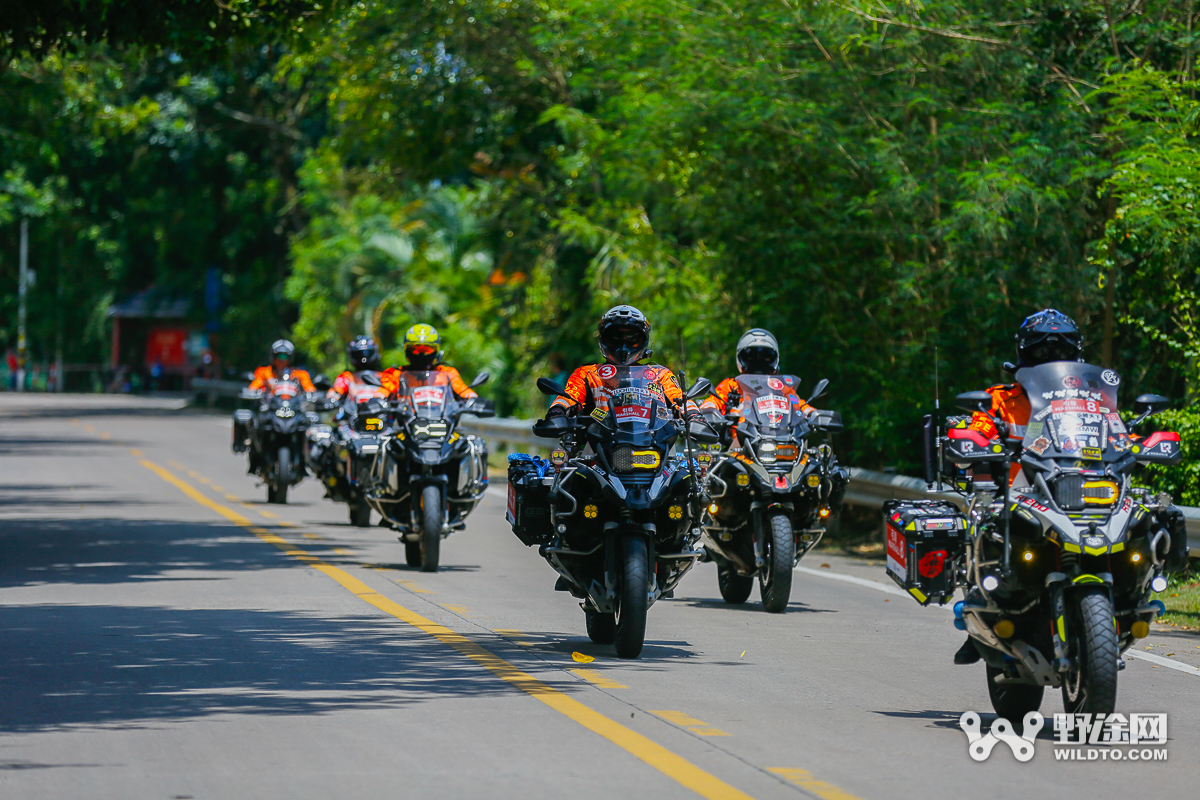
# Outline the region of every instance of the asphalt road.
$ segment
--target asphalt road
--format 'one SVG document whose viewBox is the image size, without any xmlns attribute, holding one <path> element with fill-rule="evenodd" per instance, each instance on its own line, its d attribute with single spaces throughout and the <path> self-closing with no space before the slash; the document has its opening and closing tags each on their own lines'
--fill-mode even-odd
<svg viewBox="0 0 1200 800">
<path fill-rule="evenodd" d="M 442 571 L 429 575 L 404 567 L 402 547 L 388 530 L 350 528 L 345 507 L 325 501 L 311 480 L 295 489 L 289 506 L 271 506 L 229 448 L 228 419 L 173 410 L 171 402 L 108 397 L 0 395 L 0 798 L 21 798 L 547 798 L 966 798 L 984 795 L 1101 798 L 1152 791 L 1160 797 L 1195 797 L 1200 766 L 1200 636 L 1159 633 L 1145 645 L 1170 661 L 1130 660 L 1120 679 L 1119 712 L 1168 712 L 1167 762 L 1057 762 L 1048 724 L 1030 762 L 1020 763 L 1003 743 L 982 764 L 972 760 L 957 720 L 970 709 L 991 721 L 982 665 L 953 667 L 950 656 L 962 640 L 946 610 L 925 609 L 890 591 L 882 569 L 819 553 L 803 562 L 787 614 L 767 615 L 756 602 L 729 607 L 719 599 L 714 567 L 702 564 L 682 582 L 676 597 L 651 608 L 646 648 L 638 661 L 623 661 L 587 639 L 577 602 L 553 590 L 554 572 L 512 535 L 503 519 L 504 497 L 494 488 L 467 526 L 442 544 Z M 1063 711 L 1059 694 L 1048 692 L 1043 712 Z"/>
</svg>

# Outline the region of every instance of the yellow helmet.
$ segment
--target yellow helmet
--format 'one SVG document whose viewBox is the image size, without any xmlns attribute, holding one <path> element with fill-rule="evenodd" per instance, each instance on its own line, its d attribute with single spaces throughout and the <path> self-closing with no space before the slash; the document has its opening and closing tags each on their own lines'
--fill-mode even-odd
<svg viewBox="0 0 1200 800">
<path fill-rule="evenodd" d="M 418 368 L 428 368 L 439 362 L 442 356 L 441 344 L 442 340 L 440 335 L 434 327 L 428 324 L 421 323 L 410 327 L 406 332 L 404 338 L 404 349 L 406 357 L 410 364 Z"/>
</svg>

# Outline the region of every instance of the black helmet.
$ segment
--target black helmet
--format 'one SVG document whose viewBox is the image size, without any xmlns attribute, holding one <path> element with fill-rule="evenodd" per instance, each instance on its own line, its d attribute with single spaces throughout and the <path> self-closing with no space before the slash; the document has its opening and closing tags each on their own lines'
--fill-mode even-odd
<svg viewBox="0 0 1200 800">
<path fill-rule="evenodd" d="M 649 343 L 650 323 L 641 311 L 629 305 L 619 305 L 609 310 L 602 316 L 598 326 L 600 348 L 608 362 L 623 365 L 630 365 L 650 355 Z"/>
<path fill-rule="evenodd" d="M 275 341 L 271 347 L 272 358 L 278 360 L 286 360 L 290 361 L 293 357 L 295 352 L 295 347 L 290 341 L 283 339 Z"/>
<path fill-rule="evenodd" d="M 381 357 L 379 349 L 374 339 L 364 335 L 359 335 L 348 344 L 346 350 L 348 362 L 353 370 L 379 370 L 381 366 Z"/>
<path fill-rule="evenodd" d="M 742 373 L 753 374 L 774 374 L 778 371 L 779 361 L 778 342 L 770 332 L 760 328 L 754 328 L 747 331 L 737 342 L 736 357 L 738 368 Z"/>
<path fill-rule="evenodd" d="M 1030 367 L 1054 361 L 1081 361 L 1083 342 L 1080 332 L 1072 319 L 1055 309 L 1045 309 L 1026 318 L 1016 334 L 1016 339 L 1019 367 Z"/>
</svg>

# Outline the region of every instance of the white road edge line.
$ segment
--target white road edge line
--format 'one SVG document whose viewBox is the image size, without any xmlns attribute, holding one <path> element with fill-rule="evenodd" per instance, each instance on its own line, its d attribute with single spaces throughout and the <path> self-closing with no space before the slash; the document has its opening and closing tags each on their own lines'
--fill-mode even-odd
<svg viewBox="0 0 1200 800">
<path fill-rule="evenodd" d="M 807 574 L 866 587 L 892 595 L 909 596 L 906 592 L 894 587 L 879 582 L 835 572 L 825 569 L 814 569 L 797 565 L 794 571 Z M 1125 656 L 1146 661 L 1164 667 L 1195 676 L 1200 677 L 1200 667 L 1195 667 L 1188 664 L 1161 656 L 1130 649 L 1125 652 Z M 952 605 L 946 606 L 930 606 L 952 612 Z"/>
</svg>

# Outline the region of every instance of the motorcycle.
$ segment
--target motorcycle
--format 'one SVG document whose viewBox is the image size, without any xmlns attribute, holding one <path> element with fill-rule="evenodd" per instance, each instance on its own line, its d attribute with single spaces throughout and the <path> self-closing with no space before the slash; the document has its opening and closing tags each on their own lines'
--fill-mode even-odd
<svg viewBox="0 0 1200 800">
<path fill-rule="evenodd" d="M 299 483 L 306 473 L 304 454 L 306 432 L 313 425 L 319 423 L 319 417 L 311 410 L 312 400 L 286 371 L 267 391 L 244 390 L 239 398 L 255 403 L 256 409 L 239 409 L 234 416 L 234 451 L 249 450 L 250 472 L 260 478 L 267 487 L 267 501 L 274 504 L 286 504 L 289 488 Z"/>
<path fill-rule="evenodd" d="M 985 661 L 989 696 L 997 715 L 1018 720 L 1040 707 L 1045 687 L 1060 688 L 1067 713 L 1109 714 L 1114 711 L 1121 654 L 1149 633 L 1149 624 L 1165 609 L 1151 594 L 1166 589 L 1165 569 L 1173 556 L 1172 537 L 1186 536 L 1182 515 L 1170 506 L 1170 498 L 1132 485 L 1131 476 L 1138 463 L 1178 464 L 1181 458 L 1179 434 L 1160 431 L 1140 439 L 1128 431 L 1168 406 L 1166 397 L 1142 394 L 1134 403 L 1135 420 L 1127 421 L 1119 414 L 1118 389 L 1121 379 L 1116 371 L 1066 360 L 1018 370 L 1015 376 L 1030 400 L 1031 416 L 1025 431 L 1008 431 L 1001 420 L 994 420 L 1004 441 L 989 440 L 970 426 L 971 417 L 950 419 L 947 435 L 935 440 L 932 419 L 925 424 L 926 480 L 932 482 L 941 451 L 940 470 L 967 499 L 965 516 L 890 501 L 886 507 L 888 572 L 924 604 L 945 601 L 954 584 L 967 587 L 965 598 L 955 604 L 956 627 L 965 630 Z M 991 395 L 972 391 L 956 398 L 960 410 L 990 414 Z M 962 547 L 945 546 L 960 530 Z"/>
<path fill-rule="evenodd" d="M 306 460 L 310 469 L 326 488 L 326 497 L 348 505 L 350 524 L 359 527 L 370 527 L 371 509 L 363 491 L 363 480 L 381 446 L 388 406 L 378 374 L 370 370 L 357 373 L 348 391 L 330 407 L 335 411 L 330 424 L 315 425 L 308 429 Z"/>
<path fill-rule="evenodd" d="M 452 532 L 465 528 L 465 519 L 481 500 L 488 486 L 486 441 L 458 430 L 463 413 L 483 418 L 495 416 L 493 401 L 476 398 L 458 401 L 444 373 L 433 371 L 402 370 L 397 400 L 387 408 L 380 445 L 361 484 L 367 503 L 398 533 L 405 546 L 406 563 L 429 572 L 438 570 L 441 540 Z M 484 371 L 471 384 L 472 388 L 482 385 L 490 376 Z"/>
<path fill-rule="evenodd" d="M 722 598 L 731 605 L 747 601 L 757 575 L 764 610 L 775 614 L 786 610 L 796 564 L 819 542 L 824 533 L 823 522 L 840 513 L 849 472 L 838 465 L 830 444 L 810 445 L 815 434 L 839 432 L 843 428 L 839 412 L 818 410 L 811 420 L 797 410 L 798 400 L 794 387 L 800 380 L 792 375 L 739 375 L 723 423 L 730 448 L 716 455 L 707 473 L 708 504 L 702 524 L 705 549 L 718 568 L 718 585 Z M 821 395 L 829 383 L 823 379 L 816 387 L 809 403 Z"/>
<path fill-rule="evenodd" d="M 683 407 L 670 404 L 647 367 L 606 365 L 599 373 L 607 385 L 596 395 L 596 410 L 587 422 L 567 416 L 549 418 L 534 424 L 534 435 L 559 440 L 561 446 L 550 456 L 555 473 L 540 480 L 525 476 L 510 484 L 510 521 L 519 536 L 541 544 L 538 552 L 560 574 L 560 586 L 582 601 L 588 636 L 598 644 L 615 644 L 619 658 L 636 658 L 643 648 L 648 610 L 658 599 L 672 596 L 675 586 L 703 553 L 698 547 L 701 497 L 694 458 L 673 454 L 673 445 L 682 434 L 690 457 L 694 441 L 717 442 L 717 435 L 700 427 L 690 431 L 682 422 Z M 567 396 L 562 386 L 542 377 L 537 387 L 548 395 Z M 688 400 L 708 393 L 712 386 L 703 377 L 685 393 Z M 534 516 L 542 521 L 536 532 L 523 528 Z M 541 505 L 543 513 L 531 515 L 530 502 Z M 517 499 L 518 484 L 531 490 Z"/>
</svg>

